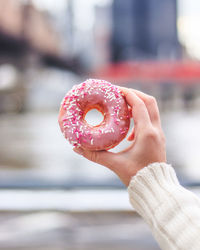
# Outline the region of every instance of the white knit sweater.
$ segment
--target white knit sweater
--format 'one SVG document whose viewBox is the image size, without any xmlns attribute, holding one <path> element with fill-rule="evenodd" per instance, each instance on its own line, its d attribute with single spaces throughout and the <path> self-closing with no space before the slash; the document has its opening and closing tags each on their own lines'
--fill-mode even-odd
<svg viewBox="0 0 200 250">
<path fill-rule="evenodd" d="M 128 190 L 131 204 L 149 225 L 155 238 L 163 250 L 200 250 L 200 199 L 192 193 L 181 186 L 178 181 L 174 170 L 170 165 L 163 163 L 153 163 L 139 171 L 132 179 L 129 185 Z"/>
</svg>

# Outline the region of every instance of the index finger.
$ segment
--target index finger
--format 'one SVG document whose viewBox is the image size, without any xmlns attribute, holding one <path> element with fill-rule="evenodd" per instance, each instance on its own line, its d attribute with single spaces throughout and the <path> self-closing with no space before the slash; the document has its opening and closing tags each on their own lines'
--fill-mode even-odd
<svg viewBox="0 0 200 250">
<path fill-rule="evenodd" d="M 145 128 L 144 127 L 151 125 L 150 117 L 149 116 L 146 106 L 142 100 L 132 91 L 126 88 L 122 87 L 120 87 L 121 90 L 124 95 L 126 100 L 128 104 L 132 109 L 133 115 L 134 125 L 136 128 L 138 124 L 139 129 L 141 127 Z"/>
</svg>

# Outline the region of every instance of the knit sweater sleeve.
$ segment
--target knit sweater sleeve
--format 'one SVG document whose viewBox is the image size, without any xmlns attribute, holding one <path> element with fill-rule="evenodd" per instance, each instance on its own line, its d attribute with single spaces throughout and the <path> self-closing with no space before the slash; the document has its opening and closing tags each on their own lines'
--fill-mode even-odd
<svg viewBox="0 0 200 250">
<path fill-rule="evenodd" d="M 153 163 L 139 171 L 131 180 L 128 189 L 130 201 L 132 205 L 149 225 L 154 236 L 162 250 L 200 250 L 200 201 L 197 196 L 192 193 L 180 185 L 177 178 L 174 170 L 170 165 L 163 163 Z"/>
</svg>

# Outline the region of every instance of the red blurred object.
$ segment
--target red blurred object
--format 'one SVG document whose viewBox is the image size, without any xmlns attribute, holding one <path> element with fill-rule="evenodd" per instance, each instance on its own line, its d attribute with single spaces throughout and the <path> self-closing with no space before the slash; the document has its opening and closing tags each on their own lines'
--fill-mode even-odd
<svg viewBox="0 0 200 250">
<path fill-rule="evenodd" d="M 174 82 L 187 84 L 196 83 L 200 83 L 200 62 L 196 61 L 149 61 L 137 62 L 125 62 L 113 64 L 108 65 L 104 68 L 97 70 L 93 77 L 104 79 L 108 80 L 112 82 L 120 83 L 137 82 L 135 81 L 144 82 L 152 82 L 157 83 L 169 81 L 170 82 Z"/>
</svg>

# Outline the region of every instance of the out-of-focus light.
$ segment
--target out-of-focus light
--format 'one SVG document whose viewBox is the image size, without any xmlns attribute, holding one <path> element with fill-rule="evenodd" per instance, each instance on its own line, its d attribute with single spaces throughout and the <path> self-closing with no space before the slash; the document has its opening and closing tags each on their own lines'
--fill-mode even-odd
<svg viewBox="0 0 200 250">
<path fill-rule="evenodd" d="M 95 4 L 100 6 L 104 6 L 112 3 L 114 0 L 94 0 Z"/>
<path fill-rule="evenodd" d="M 86 0 L 88 1 L 80 0 L 73 0 L 74 7 L 75 13 L 74 12 L 75 18 L 75 24 L 77 28 L 84 31 L 91 30 L 92 26 L 93 27 L 95 19 L 95 15 L 94 8 L 96 6 L 102 6 L 109 5 L 111 4 L 113 0 Z"/>
<path fill-rule="evenodd" d="M 94 20 L 94 15 L 93 4 L 93 0 L 82 1 L 78 0 L 74 0 L 74 11 L 75 9 L 74 16 L 75 26 L 80 30 L 86 31 L 87 30 L 91 30 L 92 26 L 93 28 Z"/>
<path fill-rule="evenodd" d="M 50 12 L 58 12 L 62 11 L 61 12 L 65 10 L 67 6 L 68 2 L 68 0 L 57 0 L 59 1 L 51 0 L 42 0 L 44 1 L 38 0 L 32 0 L 32 3 L 38 8 L 42 10 L 46 10 Z"/>
<path fill-rule="evenodd" d="M 179 38 L 181 42 L 185 47 L 187 51 L 190 56 L 196 59 L 200 59 L 200 31 L 198 27 L 198 25 L 200 22 L 200 1 L 198 0 L 189 0 L 191 1 L 185 0 L 179 0 L 178 3 L 178 16 L 177 25 Z"/>
<path fill-rule="evenodd" d="M 197 59 L 200 59 L 200 31 L 197 30 L 197 26 L 199 22 L 200 24 L 200 17 L 181 17 L 179 18 L 178 19 L 178 24 L 179 36 L 182 43 L 183 43 L 187 50 L 190 56 L 191 56 Z"/>
<path fill-rule="evenodd" d="M 17 78 L 17 72 L 15 68 L 11 65 L 7 64 L 0 66 L 0 90 L 3 90 L 13 88 L 15 86 L 16 82 L 15 82 Z"/>
</svg>

